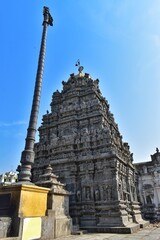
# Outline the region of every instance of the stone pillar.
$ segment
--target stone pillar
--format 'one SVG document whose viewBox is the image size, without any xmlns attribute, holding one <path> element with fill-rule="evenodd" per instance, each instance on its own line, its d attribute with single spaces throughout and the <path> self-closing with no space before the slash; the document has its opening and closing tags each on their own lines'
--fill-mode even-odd
<svg viewBox="0 0 160 240">
<path fill-rule="evenodd" d="M 25 148 L 21 156 L 21 165 L 19 168 L 19 172 L 18 181 L 21 182 L 29 183 L 31 180 L 31 171 L 32 165 L 34 161 L 34 147 L 36 130 L 38 115 L 40 103 L 41 92 L 42 84 L 42 80 L 44 68 L 44 64 L 46 49 L 46 43 L 47 29 L 48 25 L 52 25 L 53 20 L 51 16 L 47 7 L 44 7 L 44 11 L 43 13 L 44 17 L 43 26 L 43 31 L 41 45 L 39 57 L 37 73 L 36 78 L 34 94 L 33 99 L 31 112 L 28 130 L 27 129 L 27 134 Z"/>
</svg>

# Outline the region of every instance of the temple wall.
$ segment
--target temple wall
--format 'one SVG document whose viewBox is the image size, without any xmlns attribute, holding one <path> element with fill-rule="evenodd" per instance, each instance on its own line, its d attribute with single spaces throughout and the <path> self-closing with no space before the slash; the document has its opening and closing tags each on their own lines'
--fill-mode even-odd
<svg viewBox="0 0 160 240">
<path fill-rule="evenodd" d="M 152 221 L 160 221 L 160 154 L 158 148 L 156 154 L 151 155 L 151 161 L 146 162 L 136 163 L 135 166 L 137 170 L 138 188 L 138 192 L 140 200 L 142 204 L 142 211 L 144 218 L 145 218 Z"/>
</svg>

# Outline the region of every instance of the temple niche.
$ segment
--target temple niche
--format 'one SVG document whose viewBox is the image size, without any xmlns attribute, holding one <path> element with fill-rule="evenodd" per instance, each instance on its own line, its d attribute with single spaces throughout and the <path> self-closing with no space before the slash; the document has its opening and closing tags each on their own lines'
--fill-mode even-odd
<svg viewBox="0 0 160 240">
<path fill-rule="evenodd" d="M 142 213 L 144 218 L 153 221 L 160 221 L 160 153 L 158 148 L 156 148 L 156 153 L 154 153 L 151 157 L 151 161 L 138 163 L 134 163 L 137 171 L 138 189 L 138 195 L 139 199 L 142 204 Z"/>
<path fill-rule="evenodd" d="M 67 82 L 63 81 L 63 89 L 61 92 L 57 91 L 53 93 L 51 104 L 51 112 L 48 111 L 43 117 L 41 126 L 39 128 L 39 133 L 40 137 L 39 142 L 35 144 L 35 162 L 33 168 L 33 182 L 39 181 L 39 176 L 43 174 L 45 167 L 49 164 L 52 166 L 54 174 L 58 175 L 61 182 L 66 184 L 66 188 L 70 193 L 70 215 L 73 221 L 73 224 L 82 228 L 90 230 L 105 231 L 112 227 L 118 227 L 139 226 L 142 221 L 139 204 L 137 200 L 135 168 L 133 164 L 133 158 L 128 144 L 122 141 L 122 137 L 119 131 L 118 126 L 114 121 L 114 117 L 110 110 L 107 100 L 103 97 L 99 88 L 99 79 L 94 80 L 88 73 L 81 72 L 83 68 L 79 69 L 79 74 L 75 75 L 71 74 Z"/>
</svg>

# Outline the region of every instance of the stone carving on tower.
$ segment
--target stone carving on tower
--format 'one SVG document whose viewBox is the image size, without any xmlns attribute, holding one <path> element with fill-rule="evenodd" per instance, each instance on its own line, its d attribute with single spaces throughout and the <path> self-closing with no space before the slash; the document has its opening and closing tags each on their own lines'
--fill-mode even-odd
<svg viewBox="0 0 160 240">
<path fill-rule="evenodd" d="M 135 169 L 133 165 L 133 157 L 130 151 L 128 144 L 122 141 L 122 137 L 112 114 L 107 100 L 103 97 L 99 88 L 99 79 L 94 80 L 88 73 L 83 73 L 83 67 L 78 63 L 79 72 L 76 76 L 73 72 L 67 81 L 62 81 L 63 89 L 61 92 L 57 91 L 53 93 L 51 105 L 51 112 L 47 111 L 42 120 L 42 124 L 39 129 L 39 133 L 40 137 L 39 142 L 35 144 L 35 162 L 33 168 L 33 181 L 37 182 L 45 167 L 49 164 L 52 166 L 54 174 L 58 175 L 61 182 L 65 183 L 67 190 L 71 193 L 70 198 L 70 214 L 73 220 L 73 224 L 87 229 L 94 228 L 122 227 L 127 226 L 131 223 L 138 223 L 142 221 L 137 198 L 135 182 Z"/>
</svg>

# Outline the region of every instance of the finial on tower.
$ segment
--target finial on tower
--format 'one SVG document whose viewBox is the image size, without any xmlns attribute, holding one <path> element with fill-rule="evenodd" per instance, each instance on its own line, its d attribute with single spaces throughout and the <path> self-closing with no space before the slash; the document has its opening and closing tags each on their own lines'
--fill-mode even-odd
<svg viewBox="0 0 160 240">
<path fill-rule="evenodd" d="M 80 60 L 78 59 L 75 65 L 76 66 L 78 67 L 79 74 L 82 73 L 82 72 L 84 68 L 83 66 L 80 66 Z"/>
<path fill-rule="evenodd" d="M 46 23 L 51 26 L 53 26 L 53 19 L 49 11 L 49 8 L 45 6 L 44 5 L 43 11 L 43 15 L 44 17 L 43 26 L 45 22 Z"/>
</svg>

